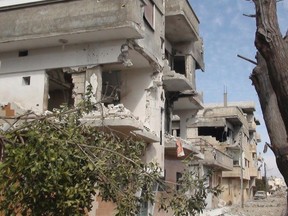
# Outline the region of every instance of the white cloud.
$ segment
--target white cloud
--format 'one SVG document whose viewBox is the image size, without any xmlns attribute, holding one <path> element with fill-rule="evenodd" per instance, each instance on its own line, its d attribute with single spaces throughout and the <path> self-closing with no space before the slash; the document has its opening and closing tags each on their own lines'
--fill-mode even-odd
<svg viewBox="0 0 288 216">
<path fill-rule="evenodd" d="M 223 25 L 223 18 L 219 16 L 217 17 L 213 20 L 213 24 L 215 24 L 220 27 Z"/>
</svg>

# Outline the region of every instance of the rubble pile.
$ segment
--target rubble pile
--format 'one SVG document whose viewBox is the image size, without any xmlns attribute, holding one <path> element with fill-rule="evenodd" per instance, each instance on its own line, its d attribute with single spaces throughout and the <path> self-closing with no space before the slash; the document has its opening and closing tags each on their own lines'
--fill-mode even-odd
<svg viewBox="0 0 288 216">
<path fill-rule="evenodd" d="M 139 119 L 133 115 L 131 111 L 125 108 L 123 104 L 113 105 L 115 104 L 109 104 L 107 107 L 102 104 L 101 103 L 101 107 L 100 107 L 95 111 L 90 112 L 90 113 L 85 116 L 87 118 L 91 117 L 96 118 L 120 118 L 118 119 L 131 118 L 137 120 Z"/>
</svg>

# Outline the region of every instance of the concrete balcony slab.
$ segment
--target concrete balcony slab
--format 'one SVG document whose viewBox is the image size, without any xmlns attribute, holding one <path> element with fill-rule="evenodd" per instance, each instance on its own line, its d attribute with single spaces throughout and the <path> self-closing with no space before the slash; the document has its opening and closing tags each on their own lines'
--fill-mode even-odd
<svg viewBox="0 0 288 216">
<path fill-rule="evenodd" d="M 198 161 L 198 159 L 202 159 L 205 157 L 204 156 L 194 144 L 193 146 L 193 142 L 188 141 L 180 138 L 181 137 L 177 137 L 167 134 L 165 134 L 165 157 L 169 157 L 171 159 L 177 159 L 182 160 L 189 156 L 193 155 Z M 178 146 L 177 144 L 178 142 Z M 181 151 L 182 149 L 182 153 Z"/>
<path fill-rule="evenodd" d="M 138 120 L 135 116 L 121 104 L 107 108 L 103 107 L 103 111 L 95 111 L 88 114 L 84 116 L 81 120 L 82 123 L 88 126 L 94 127 L 100 130 L 115 133 L 121 137 L 127 137 L 127 136 L 135 138 L 137 140 L 142 140 L 148 143 L 159 142 L 160 138 L 156 134 L 145 127 L 142 122 Z"/>
</svg>

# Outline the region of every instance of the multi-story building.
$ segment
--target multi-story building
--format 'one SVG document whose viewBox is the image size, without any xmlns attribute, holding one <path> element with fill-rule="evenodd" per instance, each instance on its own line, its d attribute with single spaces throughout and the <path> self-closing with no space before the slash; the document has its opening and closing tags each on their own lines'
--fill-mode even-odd
<svg viewBox="0 0 288 216">
<path fill-rule="evenodd" d="M 102 107 L 101 112 L 96 111 L 85 117 L 83 121 L 103 130 L 110 129 L 122 136 L 132 135 L 137 139 L 141 139 L 147 142 L 147 150 L 143 159 L 148 162 L 155 161 L 166 171 L 166 179 L 175 183 L 178 173 L 182 170 L 180 161 L 184 158 L 178 158 L 176 154 L 176 146 L 179 142 L 186 155 L 195 154 L 199 158 L 203 158 L 203 154 L 186 139 L 185 121 L 203 107 L 196 91 L 195 76 L 196 69 L 204 69 L 202 43 L 198 29 L 199 21 L 187 0 L 106 0 L 102 1 L 94 0 L 2 0 L 0 4 L 0 91 L 1 115 L 11 116 L 16 115 L 23 110 L 32 110 L 38 113 L 57 108 L 64 103 L 70 106 L 77 105 L 83 98 L 88 85 L 92 84 L 93 102 L 100 102 Z M 97 199 L 90 215 L 112 215 L 114 210 L 112 203 L 104 203 Z M 142 215 L 153 214 L 153 206 L 149 204 L 147 209 L 143 210 Z M 173 115 L 178 115 L 181 120 L 172 122 Z"/>
<path fill-rule="evenodd" d="M 110 129 L 121 136 L 130 136 L 143 140 L 148 144 L 143 158 L 146 162 L 155 161 L 162 167 L 164 179 L 176 186 L 184 167 L 182 160 L 190 155 L 195 155 L 195 168 L 199 176 L 204 175 L 212 167 L 215 171 L 207 183 L 211 186 L 224 185 L 225 191 L 221 199 L 234 202 L 238 201 L 240 160 L 245 168 L 243 180 L 246 197 L 250 196 L 250 189 L 254 184 L 253 178 L 258 175 L 255 169 L 256 150 L 255 119 L 253 115 L 253 107 L 203 107 L 201 96 L 196 90 L 196 70 L 204 70 L 202 43 L 199 33 L 199 21 L 188 0 L 45 0 L 1 0 L 0 5 L 0 115 L 13 116 L 20 114 L 26 109 L 39 113 L 59 107 L 63 103 L 70 106 L 77 105 L 83 98 L 88 85 L 92 85 L 93 101 L 100 103 L 101 109 L 86 116 L 83 121 L 102 130 Z M 113 215 L 114 207 L 112 203 L 105 203 L 96 197 L 91 215 Z M 158 211 L 149 203 L 141 214 L 168 215 Z M 207 198 L 208 208 L 217 207 L 218 200 L 212 194 Z M 235 195 L 233 188 L 238 190 Z"/>
<path fill-rule="evenodd" d="M 199 112 L 197 118 L 198 121 L 193 126 L 198 132 L 198 136 L 212 144 L 216 148 L 226 152 L 233 160 L 233 169 L 224 171 L 222 172 L 221 181 L 223 192 L 220 196 L 227 204 L 240 204 L 242 200 L 244 202 L 253 197 L 253 187 L 255 187 L 256 178 L 260 177 L 257 165 L 257 154 L 256 150 L 257 144 L 260 140 L 260 136 L 256 132 L 256 126 L 260 122 L 254 117 L 255 106 L 253 102 L 238 102 L 240 103 L 218 104 L 207 104 L 204 109 Z"/>
</svg>

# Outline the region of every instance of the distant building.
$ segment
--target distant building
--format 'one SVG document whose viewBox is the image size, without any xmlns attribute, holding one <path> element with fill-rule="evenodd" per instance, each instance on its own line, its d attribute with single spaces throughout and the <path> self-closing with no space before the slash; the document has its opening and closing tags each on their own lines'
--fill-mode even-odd
<svg viewBox="0 0 288 216">
<path fill-rule="evenodd" d="M 286 186 L 285 182 L 283 178 L 271 177 L 269 177 L 268 180 L 268 188 L 269 192 L 273 192 L 272 193 L 278 190 L 285 189 L 286 187 Z"/>
<path fill-rule="evenodd" d="M 193 124 L 192 128 L 197 131 L 198 136 L 205 140 L 219 150 L 223 151 L 232 158 L 232 167 L 228 167 L 229 163 L 225 162 L 226 166 L 226 170 L 223 170 L 219 176 L 219 182 L 223 189 L 223 192 L 219 198 L 229 204 L 241 204 L 241 175 L 243 180 L 243 198 L 245 202 L 253 196 L 253 187 L 255 187 L 255 180 L 261 178 L 261 174 L 258 170 L 257 157 L 257 143 L 260 142 L 260 137 L 256 131 L 256 126 L 260 122 L 254 117 L 255 105 L 251 102 L 238 102 L 240 103 L 216 104 L 208 104 L 204 105 L 204 109 L 197 114 L 197 123 Z"/>
</svg>

